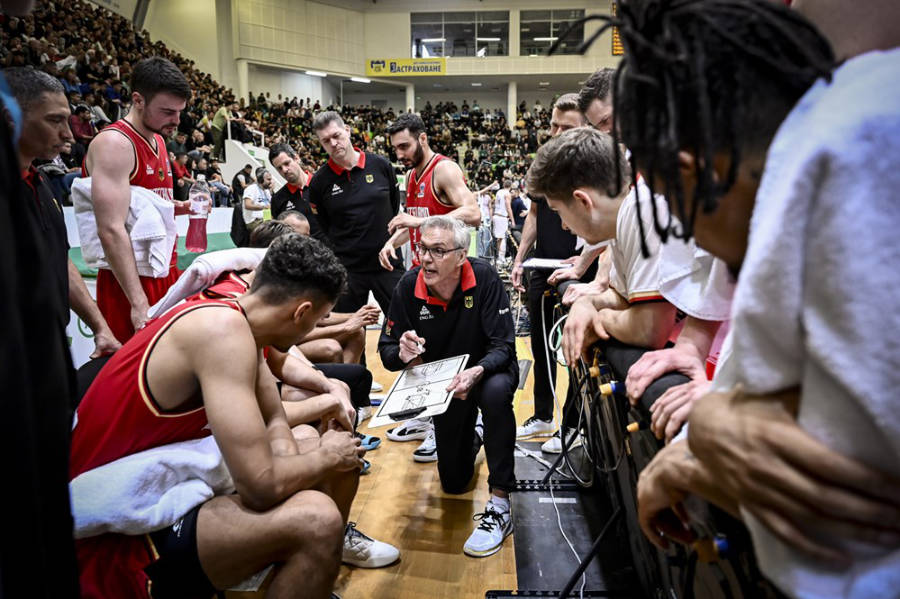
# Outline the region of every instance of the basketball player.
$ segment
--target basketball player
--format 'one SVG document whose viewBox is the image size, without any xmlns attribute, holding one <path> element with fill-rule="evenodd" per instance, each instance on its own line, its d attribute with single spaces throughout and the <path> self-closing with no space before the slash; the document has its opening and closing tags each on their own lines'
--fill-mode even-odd
<svg viewBox="0 0 900 599">
<path fill-rule="evenodd" d="M 389 137 L 398 159 L 409 170 L 406 187 L 407 199 L 405 212 L 401 212 L 389 222 L 388 229 L 391 237 L 379 253 L 379 261 L 386 270 L 393 270 L 390 259 L 396 257 L 395 249 L 409 240 L 414 248 L 420 237 L 418 228 L 427 217 L 446 214 L 472 227 L 479 227 L 481 220 L 481 213 L 473 193 L 468 189 L 461 170 L 457 164 L 445 156 L 437 154 L 430 149 L 424 123 L 417 114 L 406 113 L 399 116 L 388 128 Z M 413 263 L 418 265 L 418 261 L 414 256 Z"/>
<path fill-rule="evenodd" d="M 125 224 L 130 204 L 130 185 L 150 189 L 166 200 L 174 202 L 172 174 L 165 145 L 165 138 L 171 135 L 179 124 L 180 115 L 191 95 L 190 86 L 181 71 L 171 62 L 161 57 L 151 57 L 136 63 L 131 76 L 132 108 L 127 116 L 105 128 L 91 144 L 83 166 L 83 175 L 92 177 L 91 193 L 98 233 L 110 269 L 100 269 L 97 278 L 97 304 L 115 336 L 124 343 L 146 322 L 149 306 L 161 298 L 178 277 L 175 248 L 173 252 L 168 275 L 161 278 L 139 276 L 133 249 Z M 188 210 L 180 202 L 176 210 Z"/>
</svg>

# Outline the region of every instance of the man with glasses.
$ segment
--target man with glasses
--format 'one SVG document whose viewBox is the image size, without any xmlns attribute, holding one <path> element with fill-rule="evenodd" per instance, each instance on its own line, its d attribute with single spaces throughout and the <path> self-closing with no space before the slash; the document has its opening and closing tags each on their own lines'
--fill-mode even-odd
<svg viewBox="0 0 900 599">
<path fill-rule="evenodd" d="M 508 494 L 515 485 L 514 465 L 515 423 L 512 401 L 518 380 L 514 328 L 507 295 L 496 271 L 484 260 L 466 257 L 470 234 L 464 224 L 449 216 L 433 216 L 424 220 L 419 229 L 421 237 L 415 249 L 421 264 L 405 274 L 395 289 L 379 342 L 380 358 L 387 369 L 397 371 L 412 366 L 469 353 L 467 368 L 455 376 L 447 388 L 454 396 L 447 411 L 433 418 L 437 444 L 438 470 L 442 487 L 446 493 L 459 494 L 469 491 L 474 472 L 475 455 L 484 443 L 489 471 L 488 481 L 492 494 L 483 512 L 474 517 L 480 522 L 464 545 L 464 553 L 474 557 L 484 557 L 499 551 L 503 541 L 512 531 Z M 483 417 L 483 431 L 477 430 L 476 423 L 479 407 Z"/>
</svg>

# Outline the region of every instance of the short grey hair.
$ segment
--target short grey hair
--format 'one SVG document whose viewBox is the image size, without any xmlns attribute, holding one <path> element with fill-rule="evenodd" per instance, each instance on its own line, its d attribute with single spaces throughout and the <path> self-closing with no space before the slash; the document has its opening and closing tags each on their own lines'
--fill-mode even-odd
<svg viewBox="0 0 900 599">
<path fill-rule="evenodd" d="M 420 230 L 423 234 L 426 229 L 432 229 L 432 228 L 451 231 L 455 242 L 455 246 L 467 250 L 469 249 L 470 241 L 470 235 L 469 228 L 459 220 L 445 215 L 429 216 L 423 222 L 420 226 Z"/>
<path fill-rule="evenodd" d="M 323 111 L 316 115 L 312 123 L 312 127 L 313 131 L 317 132 L 324 129 L 333 122 L 339 123 L 337 124 L 343 128 L 345 124 L 340 114 L 335 111 Z"/>
<path fill-rule="evenodd" d="M 46 93 L 57 93 L 65 95 L 64 87 L 59 80 L 44 72 L 29 66 L 27 67 L 14 67 L 3 69 L 3 75 L 7 82 L 13 95 L 23 112 L 27 113 L 36 103 L 43 100 L 42 96 Z"/>
</svg>

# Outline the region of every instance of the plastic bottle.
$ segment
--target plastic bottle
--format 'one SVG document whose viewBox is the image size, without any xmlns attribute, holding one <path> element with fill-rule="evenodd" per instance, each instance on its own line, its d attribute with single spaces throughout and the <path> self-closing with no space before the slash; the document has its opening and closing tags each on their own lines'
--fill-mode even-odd
<svg viewBox="0 0 900 599">
<path fill-rule="evenodd" d="M 190 204 L 189 225 L 185 242 L 187 251 L 193 253 L 201 253 L 207 251 L 207 235 L 206 231 L 208 215 L 211 209 L 211 193 L 205 181 L 199 180 L 192 184 L 189 193 Z"/>
</svg>

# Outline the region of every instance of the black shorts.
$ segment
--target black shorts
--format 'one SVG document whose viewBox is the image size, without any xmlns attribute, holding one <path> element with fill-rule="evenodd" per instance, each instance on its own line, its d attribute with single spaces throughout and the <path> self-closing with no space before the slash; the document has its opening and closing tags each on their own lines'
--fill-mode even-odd
<svg viewBox="0 0 900 599">
<path fill-rule="evenodd" d="M 144 569 L 151 582 L 150 591 L 152 599 L 208 599 L 216 593 L 216 589 L 210 581 L 203 570 L 199 559 L 197 541 L 197 517 L 202 505 L 194 508 L 172 526 L 153 532 L 149 536 L 159 556 L 158 560 Z"/>
</svg>

